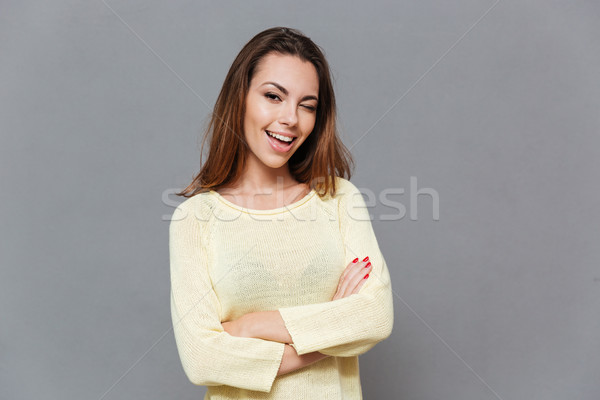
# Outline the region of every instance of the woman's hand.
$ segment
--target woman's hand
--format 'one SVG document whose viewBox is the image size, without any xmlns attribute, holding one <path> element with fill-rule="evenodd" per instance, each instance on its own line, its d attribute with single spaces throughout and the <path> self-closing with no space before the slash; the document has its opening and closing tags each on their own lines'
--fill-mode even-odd
<svg viewBox="0 0 600 400">
<path fill-rule="evenodd" d="M 287 373 L 291 372 L 304 367 L 313 363 L 321 360 L 330 356 L 321 353 L 317 351 L 309 353 L 299 356 L 296 351 L 291 345 L 285 344 L 283 357 L 278 371 L 276 375 L 283 375 Z"/>
<path fill-rule="evenodd" d="M 247 324 L 245 324 L 246 319 L 244 319 L 245 315 L 233 321 L 222 322 L 223 329 L 232 336 L 241 337 L 247 337 L 245 338 L 253 337 L 250 332 Z"/>
<path fill-rule="evenodd" d="M 233 336 L 248 338 L 256 338 L 290 344 L 293 343 L 292 339 L 278 310 L 273 311 L 261 311 L 248 313 L 233 321 L 222 322 L 223 329 L 228 333 Z"/>
<path fill-rule="evenodd" d="M 360 262 L 357 257 L 353 262 L 349 263 L 341 275 L 337 290 L 332 300 L 348 297 L 352 294 L 358 293 L 360 289 L 364 284 L 368 278 L 369 274 L 372 269 L 372 266 L 367 257 Z"/>
</svg>

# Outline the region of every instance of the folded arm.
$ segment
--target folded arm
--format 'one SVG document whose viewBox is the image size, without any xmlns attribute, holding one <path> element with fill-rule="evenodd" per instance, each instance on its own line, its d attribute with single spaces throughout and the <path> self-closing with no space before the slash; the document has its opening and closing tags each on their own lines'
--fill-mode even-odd
<svg viewBox="0 0 600 400">
<path fill-rule="evenodd" d="M 258 339 L 232 336 L 222 328 L 220 314 L 220 305 L 213 288 L 207 269 L 207 258 L 203 246 L 201 225 L 191 208 L 184 206 L 185 202 L 174 211 L 169 231 L 169 241 L 171 284 L 171 311 L 175 338 L 184 371 L 192 383 L 205 386 L 226 385 L 257 391 L 269 392 L 281 366 L 285 348 L 283 343 Z"/>
<path fill-rule="evenodd" d="M 300 354 L 316 351 L 329 355 L 345 357 L 361 355 L 390 335 L 393 327 L 393 302 L 390 275 L 384 258 L 379 248 L 372 226 L 369 214 L 361 194 L 355 186 L 347 181 L 341 181 L 338 208 L 340 230 L 346 250 L 346 262 L 356 258 L 369 257 L 372 264 L 372 270 L 362 289 L 357 293 L 346 297 L 327 302 L 280 308 L 279 311 L 296 350 Z"/>
<path fill-rule="evenodd" d="M 368 295 L 356 297 L 352 294 L 353 299 L 344 303 L 339 300 L 290 308 L 291 319 L 288 323 L 296 334 L 293 335 L 301 340 L 308 339 L 297 346 L 289 332 L 280 310 L 255 312 L 247 314 L 235 321 L 227 322 L 223 324 L 226 331 L 235 336 L 257 338 L 278 342 L 291 345 L 302 354 L 311 354 L 319 350 L 319 354 L 347 357 L 363 354 L 372 348 L 375 344 L 389 336 L 393 322 L 393 314 L 389 314 L 391 305 L 378 308 L 365 320 L 360 316 L 374 304 Z M 315 327 L 314 321 L 320 319 L 329 320 L 328 325 L 322 325 L 320 329 Z M 351 316 L 344 316 L 344 310 L 352 310 Z M 304 313 L 304 318 L 295 314 L 300 311 Z M 312 342 L 312 346 L 309 351 L 305 348 Z M 384 294 L 383 305 L 387 301 Z M 368 279 L 378 279 L 374 277 Z"/>
<path fill-rule="evenodd" d="M 299 355 L 307 354 L 317 351 L 325 355 L 348 357 L 363 354 L 390 335 L 393 327 L 393 306 L 390 276 L 384 259 L 379 249 L 362 196 L 354 186 L 350 184 L 340 203 L 340 228 L 346 248 L 346 258 L 351 259 L 357 257 L 369 256 L 372 264 L 369 279 L 361 283 L 363 287 L 358 292 L 327 302 L 282 308 L 272 311 L 250 313 L 229 324 L 232 330 L 243 336 L 275 341 L 292 345 Z"/>
</svg>

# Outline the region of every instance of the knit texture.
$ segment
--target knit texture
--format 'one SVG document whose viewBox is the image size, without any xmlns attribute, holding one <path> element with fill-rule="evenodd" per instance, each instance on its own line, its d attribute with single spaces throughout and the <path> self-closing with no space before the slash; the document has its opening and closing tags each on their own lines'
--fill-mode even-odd
<svg viewBox="0 0 600 400">
<path fill-rule="evenodd" d="M 393 306 L 390 276 L 373 231 L 368 211 L 359 190 L 348 180 L 336 178 L 337 194 L 319 197 L 314 190 L 296 203 L 273 210 L 249 210 L 236 205 L 213 191 L 200 194 L 185 200 L 175 209 L 169 229 L 171 288 L 171 308 L 175 339 L 185 373 L 192 383 L 209 387 L 204 399 L 362 399 L 358 357 L 389 336 L 393 326 Z M 299 355 L 317 351 L 332 356 L 282 376 L 276 376 L 283 354 L 284 344 L 260 339 L 234 337 L 224 331 L 221 322 L 237 319 L 248 312 L 279 310 Z M 347 264 L 357 257 L 361 259 L 368 256 L 374 267 L 359 293 L 332 302 L 341 275 Z"/>
</svg>

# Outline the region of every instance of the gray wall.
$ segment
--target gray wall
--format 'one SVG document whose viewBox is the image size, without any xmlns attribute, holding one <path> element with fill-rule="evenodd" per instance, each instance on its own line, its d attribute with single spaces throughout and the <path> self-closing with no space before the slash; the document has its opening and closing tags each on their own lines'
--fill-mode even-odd
<svg viewBox="0 0 600 400">
<path fill-rule="evenodd" d="M 205 388 L 192 386 L 184 376 L 172 337 L 169 309 L 168 220 L 178 199 L 164 195 L 185 186 L 199 167 L 199 139 L 227 69 L 242 45 L 260 30 L 277 25 L 298 27 L 324 48 L 334 71 L 342 135 L 357 159 L 354 184 L 378 196 L 386 188 L 405 192 L 374 201 L 373 223 L 393 279 L 396 319 L 393 335 L 360 358 L 365 399 L 598 399 L 600 395 L 600 268 L 600 223 L 598 175 L 600 164 L 600 4 L 595 1 L 484 1 L 320 2 L 232 1 L 1 1 L 0 6 L 0 99 L 2 218 L 0 248 L 0 399 L 201 399 Z M 424 193 L 410 204 L 418 189 L 439 195 L 439 219 L 434 219 L 435 199 Z M 402 217 L 388 201 L 400 202 L 408 212 Z"/>
</svg>

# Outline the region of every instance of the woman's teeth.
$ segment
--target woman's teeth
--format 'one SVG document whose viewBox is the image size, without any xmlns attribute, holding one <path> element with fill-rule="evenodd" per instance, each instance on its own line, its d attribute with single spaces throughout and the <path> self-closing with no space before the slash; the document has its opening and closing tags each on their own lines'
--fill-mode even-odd
<svg viewBox="0 0 600 400">
<path fill-rule="evenodd" d="M 265 131 L 268 135 L 275 138 L 279 140 L 287 143 L 291 143 L 293 140 L 293 138 L 290 138 L 285 136 L 270 132 L 271 131 Z"/>
</svg>

